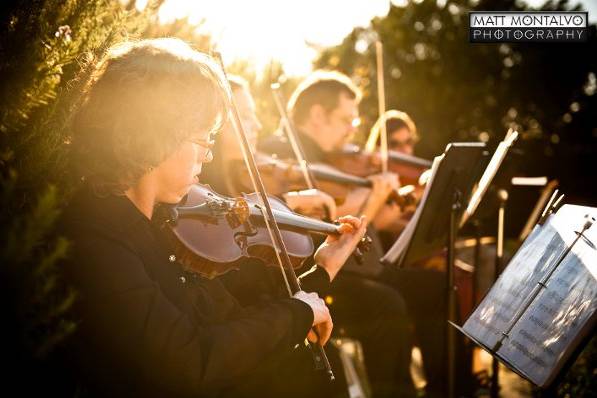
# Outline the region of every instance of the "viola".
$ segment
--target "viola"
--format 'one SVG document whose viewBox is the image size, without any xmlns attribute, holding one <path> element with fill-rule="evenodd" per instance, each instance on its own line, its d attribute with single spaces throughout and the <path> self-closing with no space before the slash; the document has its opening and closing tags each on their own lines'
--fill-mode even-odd
<svg viewBox="0 0 597 398">
<path fill-rule="evenodd" d="M 257 194 L 246 194 L 238 198 L 230 198 L 216 193 L 206 186 L 198 185 L 193 186 L 187 196 L 176 206 L 168 207 L 165 216 L 165 228 L 173 243 L 176 255 L 180 263 L 189 270 L 211 278 L 238 267 L 248 258 L 256 258 L 268 265 L 276 265 L 276 253 L 265 225 L 260 203 Z M 314 251 L 313 242 L 309 234 L 314 233 L 329 235 L 340 235 L 338 225 L 299 215 L 293 212 L 281 201 L 273 197 L 268 197 L 276 222 L 280 229 L 293 268 L 300 268 L 306 258 L 310 257 Z M 361 251 L 367 250 L 371 238 L 365 237 L 359 245 L 357 255 L 361 255 Z"/>
</svg>

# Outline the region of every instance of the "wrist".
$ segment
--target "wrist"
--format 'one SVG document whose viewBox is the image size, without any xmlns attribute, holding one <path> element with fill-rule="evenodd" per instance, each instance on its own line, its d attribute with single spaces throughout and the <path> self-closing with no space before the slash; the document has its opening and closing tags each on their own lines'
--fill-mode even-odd
<svg viewBox="0 0 597 398">
<path fill-rule="evenodd" d="M 316 267 L 323 270 L 327 275 L 329 278 L 330 283 L 334 280 L 340 269 L 340 267 L 336 267 L 328 265 L 322 262 L 318 262 L 317 264 L 316 262 Z"/>
</svg>

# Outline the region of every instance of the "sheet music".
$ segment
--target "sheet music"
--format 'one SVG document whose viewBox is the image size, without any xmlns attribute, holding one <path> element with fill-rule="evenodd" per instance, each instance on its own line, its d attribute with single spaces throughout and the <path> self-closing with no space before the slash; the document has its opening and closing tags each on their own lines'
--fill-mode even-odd
<svg viewBox="0 0 597 398">
<path fill-rule="evenodd" d="M 477 188 L 474 192 L 465 211 L 461 220 L 460 226 L 463 226 L 469 218 L 473 215 L 480 203 L 507 154 L 509 149 L 518 136 L 518 132 L 510 130 L 503 141 L 499 144 L 494 153 L 478 184 Z"/>
<path fill-rule="evenodd" d="M 587 326 L 595 316 L 597 308 L 597 251 L 592 242 L 597 242 L 597 225 L 584 232 L 588 240 L 580 239 L 562 261 L 541 291 L 509 333 L 496 353 L 509 365 L 539 386 L 544 386 L 552 380 L 578 343 L 583 333 L 587 333 Z M 518 311 L 522 310 L 524 302 L 539 282 L 549 271 L 575 239 L 584 222 L 586 213 L 597 218 L 597 209 L 578 206 L 565 205 L 542 226 L 536 226 L 491 290 L 464 325 L 463 330 L 488 348 L 494 347 Z"/>
<path fill-rule="evenodd" d="M 400 253 L 397 258 L 397 262 L 401 262 L 402 258 L 406 254 L 406 249 L 411 239 L 428 197 L 430 189 L 437 174 L 437 171 L 441 162 L 446 155 L 442 154 L 434 158 L 431 168 L 431 174 L 427 183 L 426 183 L 423 195 L 413 215 L 393 246 L 381 259 L 382 263 L 387 257 L 392 257 L 396 253 Z"/>
</svg>

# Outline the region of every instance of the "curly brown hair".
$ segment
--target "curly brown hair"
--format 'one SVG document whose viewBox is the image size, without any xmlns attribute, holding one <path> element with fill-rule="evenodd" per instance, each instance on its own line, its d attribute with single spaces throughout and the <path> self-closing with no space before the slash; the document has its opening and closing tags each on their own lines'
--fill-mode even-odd
<svg viewBox="0 0 597 398">
<path fill-rule="evenodd" d="M 73 119 L 73 160 L 78 173 L 99 192 L 122 193 L 137 182 L 150 168 L 156 166 L 179 147 L 181 143 L 191 135 L 204 131 L 213 132 L 221 127 L 225 114 L 225 80 L 218 65 L 207 55 L 196 51 L 181 40 L 169 38 L 136 41 L 128 41 L 112 47 L 94 69 L 80 105 L 76 110 Z"/>
</svg>

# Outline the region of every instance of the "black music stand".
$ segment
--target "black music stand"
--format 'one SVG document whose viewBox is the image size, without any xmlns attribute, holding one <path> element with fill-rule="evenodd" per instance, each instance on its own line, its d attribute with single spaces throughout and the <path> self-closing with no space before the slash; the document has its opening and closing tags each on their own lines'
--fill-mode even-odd
<svg viewBox="0 0 597 398">
<path fill-rule="evenodd" d="M 472 340 L 517 373 L 544 390 L 552 387 L 594 332 L 597 321 L 597 251 L 594 243 L 597 239 L 597 229 L 591 227 L 597 219 L 597 208 L 567 205 L 555 213 L 550 209 L 558 209 L 557 202 L 549 208 L 487 295 L 462 327 L 454 326 Z"/>
<path fill-rule="evenodd" d="M 457 306 L 454 270 L 456 238 L 463 212 L 462 205 L 468 201 L 475 185 L 484 169 L 486 155 L 484 143 L 450 143 L 443 154 L 433 161 L 432 174 L 420 204 L 406 228 L 392 247 L 381 259 L 382 263 L 403 267 L 425 258 L 447 245 L 447 260 L 446 283 L 448 295 L 448 321 L 456 320 Z M 447 327 L 448 396 L 453 397 L 455 390 L 455 346 L 456 334 L 454 329 Z"/>
</svg>

